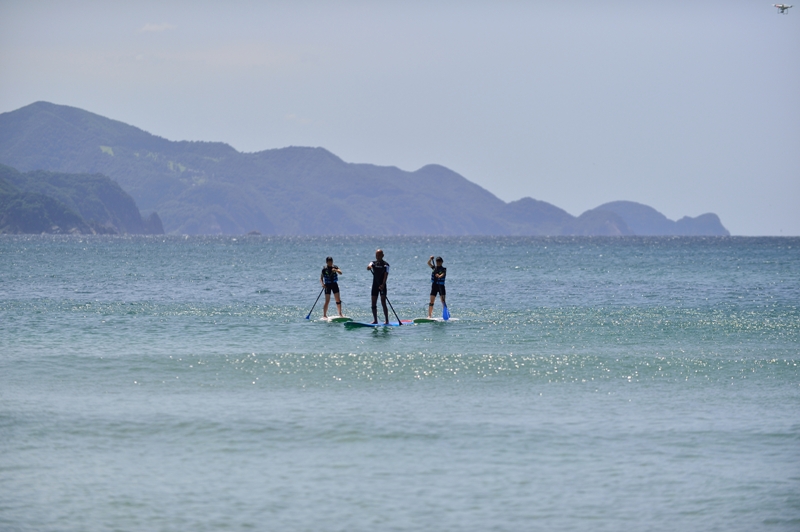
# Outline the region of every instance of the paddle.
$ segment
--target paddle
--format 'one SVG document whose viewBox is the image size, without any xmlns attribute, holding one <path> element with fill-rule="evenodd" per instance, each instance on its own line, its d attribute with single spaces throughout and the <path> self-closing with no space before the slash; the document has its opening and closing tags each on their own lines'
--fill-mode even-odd
<svg viewBox="0 0 800 532">
<path fill-rule="evenodd" d="M 402 326 L 402 323 L 399 317 L 393 307 L 389 299 L 385 295 L 386 299 L 386 300 L 392 310 L 398 321 L 399 326 Z"/>
<path fill-rule="evenodd" d="M 324 290 L 324 287 L 323 287 L 320 292 L 311 309 L 305 319 L 310 319 L 310 316 L 315 306 L 322 294 Z"/>
</svg>

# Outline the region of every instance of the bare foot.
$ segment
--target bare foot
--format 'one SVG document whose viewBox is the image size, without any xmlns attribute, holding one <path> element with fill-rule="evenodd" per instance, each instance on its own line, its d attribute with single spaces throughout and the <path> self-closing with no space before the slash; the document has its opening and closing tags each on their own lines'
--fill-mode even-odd
<svg viewBox="0 0 800 532">
<path fill-rule="evenodd" d="M 370 323 L 372 324 L 378 324 L 378 322 L 377 321 L 373 321 L 373 322 Z"/>
</svg>

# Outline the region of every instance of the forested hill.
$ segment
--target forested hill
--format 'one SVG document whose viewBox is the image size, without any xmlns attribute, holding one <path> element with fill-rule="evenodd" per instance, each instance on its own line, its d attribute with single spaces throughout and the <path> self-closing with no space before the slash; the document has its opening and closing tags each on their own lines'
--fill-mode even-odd
<svg viewBox="0 0 800 532">
<path fill-rule="evenodd" d="M 12 112 L 0 114 L 0 162 L 24 171 L 41 170 L 110 176 L 129 194 L 143 211 L 158 211 L 167 232 L 191 234 L 240 234 L 255 230 L 263 234 L 304 235 L 347 234 L 394 235 L 636 235 L 621 209 L 594 209 L 576 217 L 553 205 L 528 198 L 508 203 L 443 166 L 429 165 L 411 173 L 392 167 L 347 163 L 323 148 L 291 147 L 244 154 L 223 143 L 171 141 L 150 134 L 138 128 L 72 107 L 38 102 Z M 673 234 L 728 234 L 717 217 L 684 218 Z"/>
<path fill-rule="evenodd" d="M 68 233 L 91 234 L 163 234 L 162 224 L 157 214 L 153 213 L 144 221 L 132 197 L 122 190 L 118 184 L 103 175 L 57 173 L 40 170 L 22 173 L 11 167 L 0 165 L 0 233 Z"/>
</svg>

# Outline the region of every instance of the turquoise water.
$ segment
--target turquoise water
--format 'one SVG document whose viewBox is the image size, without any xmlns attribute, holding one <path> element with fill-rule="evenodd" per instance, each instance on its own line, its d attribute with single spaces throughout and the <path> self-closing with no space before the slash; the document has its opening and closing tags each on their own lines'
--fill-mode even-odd
<svg viewBox="0 0 800 532">
<path fill-rule="evenodd" d="M 800 238 L 511 238 L 22 237 L 0 236 L 0 531 L 191 530 L 499 530 L 799 530 L 800 519 Z M 318 277 L 327 254 L 344 270 L 340 282 L 346 315 L 369 321 L 369 263 L 379 245 L 390 263 L 389 299 L 403 320 L 426 314 L 430 274 L 425 262 L 432 253 L 446 258 L 449 309 L 458 321 L 380 329 L 352 329 L 321 322 L 321 300 L 309 321 L 304 319 L 319 292 Z"/>
</svg>

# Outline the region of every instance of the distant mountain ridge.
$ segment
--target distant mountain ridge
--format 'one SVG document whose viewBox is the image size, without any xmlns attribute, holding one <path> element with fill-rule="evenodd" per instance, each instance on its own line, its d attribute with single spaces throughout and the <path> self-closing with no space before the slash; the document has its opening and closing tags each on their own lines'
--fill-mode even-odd
<svg viewBox="0 0 800 532">
<path fill-rule="evenodd" d="M 265 234 L 297 235 L 356 234 L 387 235 L 631 235 L 661 223 L 661 213 L 636 210 L 631 202 L 612 202 L 576 217 L 551 204 L 527 198 L 507 204 L 484 189 L 445 167 L 431 164 L 411 173 L 392 167 L 347 163 L 323 148 L 292 147 L 242 154 L 225 143 L 169 141 L 132 126 L 79 109 L 39 101 L 12 112 L 0 114 L 0 162 L 24 171 L 43 170 L 52 172 L 107 175 L 118 183 L 144 211 L 158 211 L 166 232 L 188 234 L 242 234 L 253 230 Z M 670 234 L 725 235 L 729 234 L 714 214 L 672 222 Z"/>
<path fill-rule="evenodd" d="M 604 204 L 594 209 L 596 211 L 603 211 L 612 212 L 623 218 L 631 231 L 636 235 L 651 236 L 681 235 L 686 236 L 698 236 L 716 233 L 722 225 L 717 215 L 712 213 L 708 213 L 694 218 L 684 217 L 677 221 L 669 220 L 662 214 L 651 207 L 630 201 L 617 201 Z"/>
</svg>

